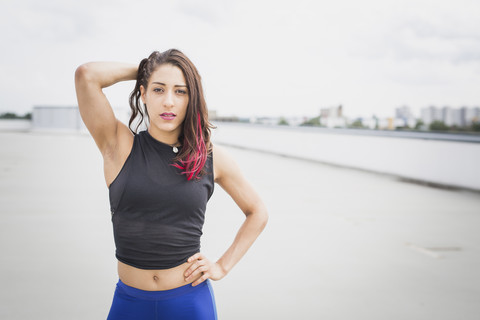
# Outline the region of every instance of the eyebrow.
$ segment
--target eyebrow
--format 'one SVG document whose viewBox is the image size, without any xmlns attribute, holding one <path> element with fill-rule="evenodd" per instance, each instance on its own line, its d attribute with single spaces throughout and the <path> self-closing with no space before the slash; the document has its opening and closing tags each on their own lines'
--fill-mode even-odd
<svg viewBox="0 0 480 320">
<path fill-rule="evenodd" d="M 159 82 L 152 82 L 152 84 L 157 84 L 166 86 L 166 84 Z M 173 87 L 188 87 L 185 85 L 176 85 Z"/>
</svg>

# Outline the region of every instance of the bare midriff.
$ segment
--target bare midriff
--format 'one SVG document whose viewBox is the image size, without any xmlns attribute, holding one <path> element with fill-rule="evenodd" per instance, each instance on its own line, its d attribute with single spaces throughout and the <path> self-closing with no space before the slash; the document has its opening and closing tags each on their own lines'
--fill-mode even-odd
<svg viewBox="0 0 480 320">
<path fill-rule="evenodd" d="M 127 285 L 139 289 L 149 291 L 161 291 L 168 290 L 180 287 L 193 282 L 202 276 L 204 273 L 200 273 L 196 276 L 188 281 L 185 281 L 184 273 L 192 263 L 186 262 L 176 267 L 168 269 L 151 270 L 139 269 L 118 261 L 118 274 L 121 281 Z"/>
</svg>

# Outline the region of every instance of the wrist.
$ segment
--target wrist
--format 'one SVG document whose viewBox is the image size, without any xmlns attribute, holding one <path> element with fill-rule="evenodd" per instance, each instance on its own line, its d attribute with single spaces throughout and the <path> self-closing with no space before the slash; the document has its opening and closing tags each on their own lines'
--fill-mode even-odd
<svg viewBox="0 0 480 320">
<path fill-rule="evenodd" d="M 218 260 L 216 263 L 219 269 L 223 276 L 223 277 L 227 275 L 229 273 L 230 269 L 225 266 L 222 262 L 223 261 Z"/>
</svg>

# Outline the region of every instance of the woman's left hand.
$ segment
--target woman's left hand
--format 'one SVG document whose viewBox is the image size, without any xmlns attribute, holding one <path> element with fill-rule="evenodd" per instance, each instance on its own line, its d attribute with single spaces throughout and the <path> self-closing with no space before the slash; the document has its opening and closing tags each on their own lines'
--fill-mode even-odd
<svg viewBox="0 0 480 320">
<path fill-rule="evenodd" d="M 209 278 L 213 280 L 220 280 L 225 276 L 225 272 L 218 263 L 214 263 L 207 259 L 206 256 L 201 253 L 197 253 L 190 257 L 187 262 L 192 263 L 190 267 L 186 271 L 184 274 L 186 283 L 196 278 L 201 272 L 203 275 L 193 283 L 192 286 L 195 286 L 203 282 Z"/>
</svg>

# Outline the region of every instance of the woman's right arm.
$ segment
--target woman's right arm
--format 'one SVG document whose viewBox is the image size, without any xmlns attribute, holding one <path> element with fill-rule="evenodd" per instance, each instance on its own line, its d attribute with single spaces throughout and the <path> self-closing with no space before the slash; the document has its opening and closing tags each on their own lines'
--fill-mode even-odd
<svg viewBox="0 0 480 320">
<path fill-rule="evenodd" d="M 127 126 L 117 120 L 114 114 L 109 102 L 103 92 L 102 89 L 121 81 L 131 80 L 135 80 L 137 75 L 138 66 L 133 64 L 120 63 L 114 62 L 90 62 L 77 67 L 75 74 L 75 85 L 79 109 L 82 119 L 97 145 L 103 155 L 110 152 L 117 147 L 117 142 L 123 135 L 131 133 Z"/>
</svg>

